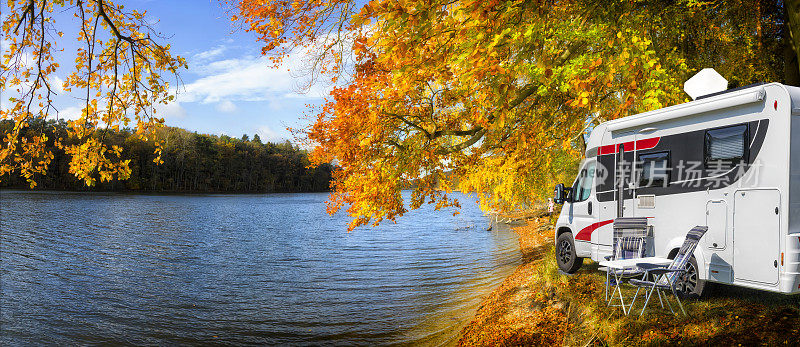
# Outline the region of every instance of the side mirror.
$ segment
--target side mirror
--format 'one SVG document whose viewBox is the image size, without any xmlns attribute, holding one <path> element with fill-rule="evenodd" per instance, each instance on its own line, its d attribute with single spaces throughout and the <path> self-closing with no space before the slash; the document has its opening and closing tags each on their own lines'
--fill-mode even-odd
<svg viewBox="0 0 800 347">
<path fill-rule="evenodd" d="M 565 202 L 566 198 L 565 192 L 565 188 L 564 184 L 559 184 L 555 186 L 554 197 L 554 202 L 558 204 L 562 204 Z"/>
</svg>

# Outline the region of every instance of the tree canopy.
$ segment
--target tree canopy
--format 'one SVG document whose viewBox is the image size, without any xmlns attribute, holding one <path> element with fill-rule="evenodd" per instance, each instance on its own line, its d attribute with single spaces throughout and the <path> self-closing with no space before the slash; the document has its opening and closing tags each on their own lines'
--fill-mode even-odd
<svg viewBox="0 0 800 347">
<path fill-rule="evenodd" d="M 683 102 L 682 82 L 700 67 L 714 67 L 736 84 L 784 79 L 783 52 L 786 45 L 783 3 L 774 1 L 584 1 L 380 1 L 273 1 L 239 0 L 236 20 L 244 21 L 246 29 L 259 33 L 266 53 L 278 61 L 297 48 L 316 52 L 315 71 L 338 85 L 304 134 L 315 147 L 311 158 L 318 164 L 336 159 L 341 170 L 336 171 L 329 207 L 332 212 L 346 206 L 354 220 L 350 227 L 394 218 L 427 202 L 440 207 L 459 204 L 449 193 L 451 187 L 477 194 L 484 208 L 513 209 L 548 194 L 554 180 L 563 179 L 585 151 L 584 139 L 589 129 L 600 122 Z M 415 186 L 409 205 L 401 199 L 400 189 Z"/>
<path fill-rule="evenodd" d="M 179 69 L 187 66 L 184 59 L 171 53 L 169 44 L 145 21 L 145 11 L 126 10 L 123 5 L 107 0 L 7 0 L 4 9 L 5 14 L 2 25 L 4 51 L 0 60 L 0 83 L 5 104 L 0 114 L 0 118 L 15 121 L 15 126 L 11 130 L 4 132 L 0 152 L 0 176 L 14 172 L 27 179 L 31 187 L 37 186 L 33 175 L 45 173 L 54 156 L 47 148 L 48 139 L 45 128 L 29 130 L 33 125 L 46 126 L 41 120 L 58 118 L 58 108 L 53 101 L 56 91 L 74 92 L 83 104 L 79 119 L 68 121 L 69 129 L 65 136 L 78 140 L 66 145 L 63 138 L 54 139 L 56 147 L 65 151 L 70 157 L 69 171 L 90 186 L 98 180 L 126 179 L 130 174 L 129 162 L 122 159 L 122 148 L 107 144 L 104 133 L 94 137 L 95 129 L 119 130 L 130 125 L 142 140 L 152 140 L 156 129 L 164 123 L 155 114 L 155 106 L 173 100 L 168 77 L 175 77 Z M 62 82 L 53 76 L 59 65 L 56 57 L 62 53 L 58 42 L 68 28 L 74 29 L 78 45 L 73 67 L 67 67 L 68 77 Z M 156 154 L 160 154 L 160 145 L 156 143 Z"/>
<path fill-rule="evenodd" d="M 568 178 L 585 151 L 584 136 L 600 122 L 683 102 L 682 82 L 698 69 L 712 66 L 737 86 L 759 81 L 800 82 L 797 66 L 796 23 L 800 13 L 797 1 L 636 0 L 632 1 L 545 0 L 369 1 L 335 0 L 226 0 L 236 14 L 231 18 L 259 36 L 265 54 L 278 63 L 298 49 L 313 56 L 310 81 L 325 80 L 337 86 L 301 135 L 312 147 L 311 164 L 337 163 L 329 206 L 331 212 L 345 207 L 354 219 L 351 227 L 393 218 L 429 202 L 441 207 L 460 204 L 450 193 L 453 188 L 478 195 L 483 208 L 514 209 L 547 195 L 552 182 Z M 131 166 L 121 147 L 109 142 L 107 134 L 130 126 L 141 140 L 153 141 L 156 163 L 160 162 L 162 143 L 155 135 L 164 122 L 155 113 L 155 106 L 173 101 L 169 79 L 187 64 L 149 24 L 143 11 L 127 9 L 111 0 L 8 0 L 4 8 L 2 69 L 0 79 L 5 103 L 0 118 L 13 121 L 14 126 L 4 131 L 0 156 L 0 177 L 17 173 L 34 187 L 36 174 L 45 174 L 54 157 L 50 143 L 69 159 L 69 172 L 87 185 L 131 176 Z M 83 105 L 80 119 L 69 121 L 67 132 L 55 138 L 46 128 L 59 113 L 52 100 L 57 82 L 65 92 L 79 94 Z M 78 45 L 75 62 L 63 84 L 52 77 L 57 68 L 58 43 L 67 26 L 73 28 Z M 410 202 L 403 201 L 399 190 L 414 187 Z"/>
</svg>

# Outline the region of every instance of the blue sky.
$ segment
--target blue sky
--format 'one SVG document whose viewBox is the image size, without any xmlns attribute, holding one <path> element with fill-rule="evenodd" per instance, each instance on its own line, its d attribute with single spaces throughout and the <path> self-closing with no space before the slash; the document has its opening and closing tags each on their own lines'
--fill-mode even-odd
<svg viewBox="0 0 800 347">
<path fill-rule="evenodd" d="M 260 54 L 262 47 L 255 34 L 245 32 L 233 25 L 226 10 L 218 0 L 172 0 L 166 1 L 130 0 L 130 8 L 147 9 L 149 20 L 159 20 L 156 29 L 168 37 L 174 53 L 186 57 L 190 68 L 181 74 L 184 86 L 180 90 L 175 103 L 161 109 L 161 114 L 169 125 L 204 133 L 221 134 L 237 137 L 247 134 L 251 137 L 257 133 L 264 140 L 276 141 L 292 138 L 286 127 L 301 127 L 307 123 L 302 116 L 309 113 L 308 105 L 319 105 L 326 93 L 323 88 L 316 87 L 304 93 L 297 92 L 304 79 L 298 77 L 299 53 L 289 59 L 282 68 L 273 68 L 271 63 Z M 288 71 L 291 66 L 295 71 Z"/>
<path fill-rule="evenodd" d="M 186 57 L 190 67 L 180 72 L 183 85 L 178 89 L 177 102 L 159 108 L 159 116 L 165 118 L 166 124 L 198 132 L 237 137 L 259 134 L 263 141 L 281 141 L 294 138 L 286 129 L 303 127 L 309 121 L 303 116 L 312 113 L 308 106 L 320 105 L 329 88 L 318 85 L 301 94 L 298 89 L 305 79 L 298 76 L 304 57 L 299 53 L 291 55 L 282 68 L 273 68 L 267 58 L 261 55 L 261 43 L 257 41 L 255 34 L 245 32 L 230 21 L 228 12 L 218 0 L 119 0 L 127 9 L 147 10 L 146 19 L 167 38 L 174 54 Z M 72 63 L 77 43 L 69 29 L 60 25 L 70 25 L 57 17 L 57 25 L 66 32 L 58 47 L 66 49 L 57 59 L 63 66 L 56 71 L 57 78 L 63 79 Z M 60 118 L 74 119 L 80 114 L 80 102 L 63 94 L 55 99 Z"/>
</svg>

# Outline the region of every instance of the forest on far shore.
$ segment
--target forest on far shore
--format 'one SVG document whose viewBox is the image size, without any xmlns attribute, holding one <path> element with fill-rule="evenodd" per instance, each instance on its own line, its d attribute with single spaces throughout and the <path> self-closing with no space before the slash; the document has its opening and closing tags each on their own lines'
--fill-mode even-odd
<svg viewBox="0 0 800 347">
<path fill-rule="evenodd" d="M 36 175 L 37 190 L 125 191 L 172 192 L 228 192 L 251 193 L 288 192 L 309 192 L 328 191 L 332 168 L 331 164 L 325 164 L 309 169 L 308 153 L 287 141 L 280 143 L 262 142 L 256 134 L 251 140 L 246 134 L 241 138 L 201 134 L 174 127 L 165 127 L 157 131 L 157 140 L 163 140 L 162 164 L 154 164 L 155 146 L 152 141 L 142 141 L 131 129 L 98 131 L 96 136 L 103 136 L 105 144 L 121 146 L 123 160 L 130 159 L 131 176 L 126 180 L 98 181 L 90 188 L 69 172 L 69 157 L 60 149 L 54 146 L 54 139 L 61 138 L 64 145 L 76 140 L 67 136 L 67 122 L 50 120 L 45 123 L 40 121 L 31 123 L 26 131 L 43 131 L 48 137 L 48 149 L 54 156 L 46 175 Z M 24 178 L 14 174 L 9 174 L 0 181 L 0 188 L 13 188 L 28 189 L 29 185 Z M 1 120 L 0 133 L 7 133 L 15 126 L 12 120 Z"/>
</svg>

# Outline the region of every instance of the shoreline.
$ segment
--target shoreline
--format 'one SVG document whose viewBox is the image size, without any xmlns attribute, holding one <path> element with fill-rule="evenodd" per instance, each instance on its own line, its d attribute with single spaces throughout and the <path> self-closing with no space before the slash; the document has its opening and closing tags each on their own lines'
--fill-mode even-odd
<svg viewBox="0 0 800 347">
<path fill-rule="evenodd" d="M 42 189 L 31 189 L 24 187 L 0 187 L 0 192 L 14 192 L 37 193 L 64 193 L 97 194 L 112 193 L 134 195 L 253 195 L 276 194 L 290 194 L 313 193 L 330 193 L 330 190 L 322 191 L 273 191 L 269 192 L 247 191 L 219 191 L 187 190 L 146 190 L 142 189 L 136 190 L 126 189 L 110 190 L 86 188 L 86 190 L 54 189 L 50 188 Z"/>
<path fill-rule="evenodd" d="M 519 249 L 523 261 L 504 281 L 489 294 L 479 306 L 473 318 L 462 330 L 457 345 L 462 346 L 489 345 L 546 345 L 562 344 L 568 315 L 565 304 L 559 301 L 554 294 L 542 289 L 536 278 L 540 265 L 552 243 L 549 237 L 551 230 L 547 221 L 549 217 L 539 209 L 520 216 L 512 217 L 513 223 L 508 227 L 518 234 Z"/>
</svg>

